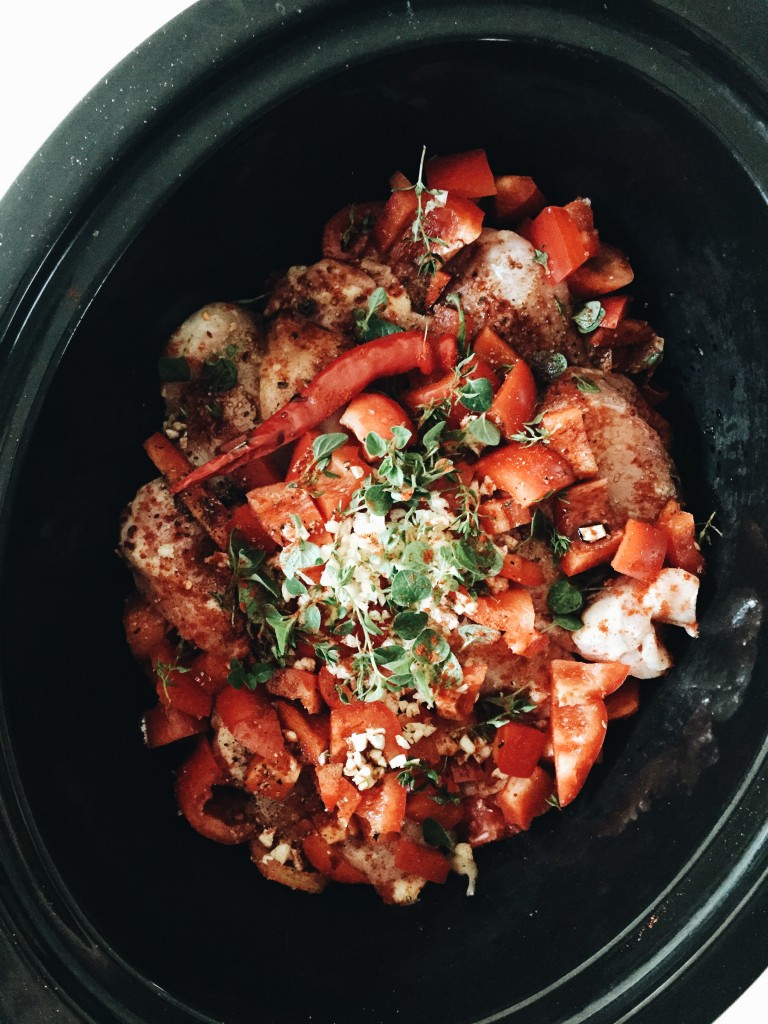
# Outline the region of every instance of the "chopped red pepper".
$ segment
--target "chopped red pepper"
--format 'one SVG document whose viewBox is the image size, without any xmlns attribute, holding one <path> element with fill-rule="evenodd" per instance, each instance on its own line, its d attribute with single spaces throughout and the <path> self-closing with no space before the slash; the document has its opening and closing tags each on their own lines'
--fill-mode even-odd
<svg viewBox="0 0 768 1024">
<path fill-rule="evenodd" d="M 430 189 L 449 191 L 453 195 L 471 199 L 495 195 L 497 191 L 495 181 L 484 149 L 477 149 L 461 153 L 434 157 L 426 163 L 425 168 L 427 183 Z"/>
</svg>

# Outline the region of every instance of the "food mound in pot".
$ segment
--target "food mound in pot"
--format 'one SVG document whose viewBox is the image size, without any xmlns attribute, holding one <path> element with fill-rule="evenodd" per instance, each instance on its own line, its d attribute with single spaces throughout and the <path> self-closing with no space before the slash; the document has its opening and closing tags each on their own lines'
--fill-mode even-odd
<svg viewBox="0 0 768 1024">
<path fill-rule="evenodd" d="M 696 600 L 703 563 L 691 514 L 681 508 L 666 423 L 655 408 L 663 395 L 648 384 L 664 347 L 651 325 L 631 315 L 631 266 L 622 252 L 599 238 L 588 198 L 551 206 L 529 176 L 494 176 L 481 150 L 422 161 L 415 184 L 398 171 L 388 201 L 352 203 L 330 219 L 322 236 L 322 259 L 310 266 L 295 266 L 273 279 L 263 312 L 216 302 L 193 314 L 172 336 L 159 362 L 166 421 L 144 446 L 160 475 L 140 489 L 125 513 L 119 547 L 137 586 L 124 611 L 128 643 L 154 684 L 158 699 L 142 721 L 149 748 L 179 742 L 178 805 L 192 828 L 221 844 L 246 844 L 261 875 L 295 889 L 319 893 L 329 882 L 370 884 L 387 903 L 411 904 L 427 882 L 444 883 L 453 870 L 475 887 L 474 848 L 528 830 L 540 815 L 573 802 L 601 752 L 608 724 L 638 710 L 642 680 L 662 676 L 673 666 L 662 631 L 675 625 L 696 636 Z"/>
</svg>

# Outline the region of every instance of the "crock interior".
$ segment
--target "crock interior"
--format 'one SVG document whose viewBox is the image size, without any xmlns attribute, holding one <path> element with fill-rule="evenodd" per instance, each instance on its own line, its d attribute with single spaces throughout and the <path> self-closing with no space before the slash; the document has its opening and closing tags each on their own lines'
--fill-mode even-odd
<svg viewBox="0 0 768 1024">
<path fill-rule="evenodd" d="M 643 966 L 654 947 L 653 922 L 664 935 L 686 929 L 686 919 L 664 920 L 666 896 L 734 801 L 765 734 L 756 687 L 745 688 L 758 653 L 755 636 L 765 590 L 765 479 L 762 471 L 768 294 L 759 260 L 768 232 L 768 215 L 759 191 L 725 145 L 699 119 L 642 76 L 582 51 L 497 42 L 426 48 L 358 66 L 305 90 L 272 110 L 186 180 L 122 256 L 77 329 L 44 402 L 20 479 L 0 611 L 7 634 L 3 667 L 8 721 L 24 793 L 52 863 L 90 925 L 128 966 L 192 1009 L 166 1019 L 187 1020 L 197 1013 L 233 1024 L 251 1021 L 475 1021 L 514 1006 L 521 1021 L 542 1021 L 534 996 L 568 976 L 558 1020 Z M 153 695 L 123 641 L 119 614 L 131 581 L 114 553 L 120 509 L 152 472 L 140 442 L 161 423 L 155 357 L 174 325 L 206 301 L 257 296 L 272 269 L 317 258 L 324 220 L 349 200 L 384 197 L 391 170 L 414 171 L 422 143 L 433 153 L 483 146 L 498 170 L 533 175 L 553 203 L 589 195 L 602 236 L 626 249 L 636 269 L 638 307 L 667 339 L 667 356 L 658 378 L 672 395 L 665 408 L 676 430 L 675 452 L 693 513 L 702 522 L 715 509 L 727 535 L 715 545 L 702 595 L 703 635 L 698 644 L 677 642 L 680 662 L 669 679 L 645 684 L 641 714 L 610 729 L 604 762 L 575 806 L 537 821 L 529 833 L 480 852 L 478 894 L 467 900 L 460 879 L 426 891 L 420 904 L 407 910 L 383 907 L 371 891 L 334 886 L 318 899 L 263 882 L 243 849 L 222 848 L 197 836 L 176 814 L 170 785 L 179 750 L 145 751 L 137 722 Z M 591 960 L 589 979 L 578 973 Z"/>
</svg>

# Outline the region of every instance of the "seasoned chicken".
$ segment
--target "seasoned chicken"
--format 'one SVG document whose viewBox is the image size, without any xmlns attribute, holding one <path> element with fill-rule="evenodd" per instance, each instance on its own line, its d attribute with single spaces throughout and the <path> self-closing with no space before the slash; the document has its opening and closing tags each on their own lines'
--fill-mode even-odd
<svg viewBox="0 0 768 1024">
<path fill-rule="evenodd" d="M 610 499 L 625 517 L 653 521 L 669 499 L 677 496 L 673 464 L 655 425 L 658 418 L 632 382 L 625 377 L 592 369 L 570 369 L 548 387 L 541 409 L 543 412 L 574 407 L 581 410 L 588 439 L 598 466 L 597 476 L 608 480 Z"/>
<path fill-rule="evenodd" d="M 366 310 L 368 298 L 377 287 L 384 287 L 388 294 L 388 305 L 382 316 L 406 328 L 420 325 L 422 318 L 412 312 L 410 301 L 402 285 L 388 268 L 371 260 L 362 260 L 360 266 L 331 259 L 324 259 L 308 267 L 293 267 L 277 282 L 264 311 L 269 316 L 279 312 L 310 321 L 325 329 L 342 334 L 350 344 L 356 340 L 354 309 Z"/>
<path fill-rule="evenodd" d="M 564 283 L 554 286 L 549 282 L 545 268 L 536 260 L 534 247 L 518 234 L 506 230 L 484 229 L 477 241 L 465 247 L 443 269 L 455 276 L 450 289 L 459 293 L 465 310 L 479 326 L 487 325 L 512 345 L 524 359 L 538 351 L 558 351 L 563 353 L 571 363 L 582 364 L 586 361 L 583 341 L 570 324 L 570 302 L 568 288 Z"/>
<path fill-rule="evenodd" d="M 263 328 L 245 309 L 231 303 L 211 303 L 191 315 L 172 335 L 164 352 L 166 360 L 184 360 L 190 379 L 167 382 L 161 387 L 166 409 L 164 433 L 177 442 L 193 465 L 201 465 L 213 456 L 222 442 L 247 432 L 262 419 L 259 402 L 260 375 L 264 345 Z"/>
<path fill-rule="evenodd" d="M 125 514 L 120 533 L 120 551 L 133 572 L 138 590 L 183 637 L 202 649 L 226 657 L 241 657 L 249 650 L 246 639 L 234 631 L 229 615 L 213 596 L 225 590 L 231 578 L 226 568 L 218 567 L 210 540 L 198 524 L 178 508 L 164 481 L 157 478 L 141 487 Z"/>
<path fill-rule="evenodd" d="M 336 331 L 324 328 L 307 319 L 285 313 L 277 316 L 268 325 L 267 346 L 261 369 L 259 400 L 262 418 L 266 419 L 284 406 L 329 363 L 347 347 L 345 337 Z"/>
</svg>

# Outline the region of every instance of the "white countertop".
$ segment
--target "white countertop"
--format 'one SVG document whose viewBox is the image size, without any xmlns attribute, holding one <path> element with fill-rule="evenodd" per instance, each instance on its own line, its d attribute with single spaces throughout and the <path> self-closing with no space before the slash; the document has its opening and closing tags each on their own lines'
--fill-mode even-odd
<svg viewBox="0 0 768 1024">
<path fill-rule="evenodd" d="M 0 195 L 4 194 L 40 145 L 86 93 L 133 48 L 190 4 L 187 0 L 131 0 L 117 5 L 106 0 L 8 0 L 0 5 L 0 38 L 3 42 L 0 75 Z M 716 1024 L 756 1024 L 768 1021 L 768 971 L 719 1019 Z"/>
</svg>

